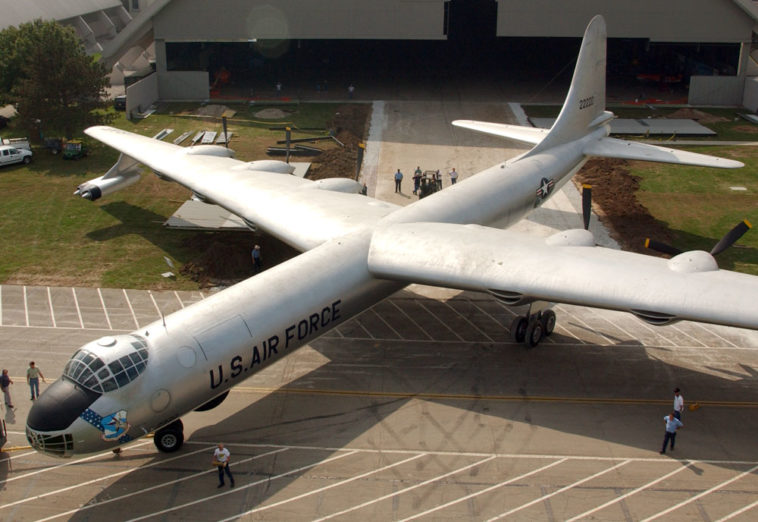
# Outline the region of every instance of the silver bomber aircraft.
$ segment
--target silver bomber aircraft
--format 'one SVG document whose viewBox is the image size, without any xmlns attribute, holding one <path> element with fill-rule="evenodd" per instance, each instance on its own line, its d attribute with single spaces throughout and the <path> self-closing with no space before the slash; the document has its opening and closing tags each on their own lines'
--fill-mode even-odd
<svg viewBox="0 0 758 522">
<path fill-rule="evenodd" d="M 81 347 L 66 364 L 63 374 L 34 404 L 27 419 L 27 437 L 36 450 L 55 456 L 68 457 L 113 449 L 155 431 L 155 445 L 162 451 L 176 451 L 183 442 L 181 416 L 193 410 L 207 410 L 221 403 L 231 387 L 413 282 L 489 293 L 508 304 L 531 304 L 528 313 L 515 319 L 510 333 L 531 347 L 552 332 L 556 318 L 548 303 L 569 303 L 629 312 L 653 324 L 690 320 L 758 329 L 758 277 L 718 269 L 712 253 L 701 251 L 682 252 L 670 260 L 598 247 L 587 229 L 568 230 L 544 239 L 525 236 L 505 229 L 551 197 L 591 157 L 610 157 L 725 168 L 742 167 L 740 162 L 609 138 L 609 124 L 614 114 L 605 111 L 606 28 L 603 18 L 597 15 L 586 29 L 567 99 L 550 131 L 495 123 L 456 121 L 454 125 L 535 144 L 532 149 L 403 208 L 359 194 L 361 186 L 352 180 L 330 179 L 315 182 L 292 176 L 288 164 L 276 161 L 238 162 L 224 147 L 212 146 L 181 147 L 110 127 L 92 127 L 86 133 L 123 153 L 109 173 L 81 185 L 76 193 L 90 201 L 137 182 L 139 163 L 191 190 L 198 198 L 219 205 L 303 252 L 294 258 L 127 335 L 100 338 Z"/>
</svg>

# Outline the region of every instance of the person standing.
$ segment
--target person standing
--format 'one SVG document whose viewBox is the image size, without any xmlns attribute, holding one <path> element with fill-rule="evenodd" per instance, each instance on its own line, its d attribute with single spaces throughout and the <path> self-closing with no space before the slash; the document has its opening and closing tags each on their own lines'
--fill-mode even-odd
<svg viewBox="0 0 758 522">
<path fill-rule="evenodd" d="M 349 99 L 353 99 L 355 90 L 354 84 L 353 86 L 352 82 L 348 87 L 348 91 Z"/>
<path fill-rule="evenodd" d="M 399 168 L 397 171 L 394 176 L 395 184 L 395 193 L 401 193 L 401 184 L 403 177 L 403 175 Z"/>
<path fill-rule="evenodd" d="M 260 246 L 256 244 L 253 249 L 251 255 L 252 255 L 252 259 L 254 266 L 255 273 L 257 273 L 261 270 L 262 266 L 261 250 Z"/>
<path fill-rule="evenodd" d="M 31 396 L 32 401 L 39 397 L 39 379 L 42 378 L 43 382 L 46 382 L 44 376 L 40 370 L 35 366 L 35 362 L 31 361 L 27 370 L 27 382 L 30 388 Z"/>
<path fill-rule="evenodd" d="M 683 412 L 684 405 L 684 401 L 679 388 L 678 387 L 674 389 L 674 395 L 673 412 L 675 416 L 678 420 L 681 420 L 681 415 Z"/>
<path fill-rule="evenodd" d="M 230 454 L 229 450 L 225 448 L 223 443 L 219 443 L 217 448 L 214 450 L 213 459 L 213 464 L 218 467 L 219 485 L 216 487 L 220 488 L 225 485 L 224 478 L 224 472 L 229 478 L 230 482 L 230 486 L 232 489 L 235 485 L 234 479 L 229 468 L 230 458 Z"/>
<path fill-rule="evenodd" d="M 682 421 L 676 418 L 673 410 L 669 415 L 664 417 L 663 419 L 666 425 L 666 429 L 662 448 L 659 454 L 665 454 L 668 442 L 670 441 L 670 447 L 673 452 L 674 449 L 677 430 L 683 427 Z"/>
<path fill-rule="evenodd" d="M 449 173 L 451 184 L 452 185 L 456 184 L 458 177 L 458 173 L 457 173 L 455 168 L 452 168 L 452 169 Z"/>
<path fill-rule="evenodd" d="M 441 190 L 442 188 L 442 176 L 439 169 L 435 171 L 435 181 L 437 186 L 437 190 Z"/>
<path fill-rule="evenodd" d="M 417 168 L 414 173 L 413 178 L 414 186 L 413 195 L 417 194 L 420 184 L 422 173 L 420 166 L 417 166 Z"/>
<path fill-rule="evenodd" d="M 7 369 L 3 369 L 0 378 L 0 389 L 2 390 L 4 397 L 4 402 L 6 407 L 11 409 L 15 409 L 12 403 L 9 387 L 14 381 L 9 377 Z"/>
</svg>

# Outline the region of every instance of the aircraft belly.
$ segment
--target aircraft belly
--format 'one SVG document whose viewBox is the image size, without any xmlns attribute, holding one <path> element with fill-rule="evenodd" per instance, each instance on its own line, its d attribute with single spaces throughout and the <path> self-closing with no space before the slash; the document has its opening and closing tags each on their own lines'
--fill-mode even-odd
<svg viewBox="0 0 758 522">
<path fill-rule="evenodd" d="M 157 321 L 146 328 L 152 347 L 160 354 L 159 361 L 152 361 L 148 373 L 160 384 L 152 394 L 160 396 L 158 390 L 171 390 L 170 405 L 159 412 L 162 425 L 219 395 L 263 368 L 308 343 L 403 287 L 405 283 L 377 280 L 368 272 L 366 262 L 370 233 L 361 233 L 327 243 L 212 296 L 166 318 L 165 329 L 162 321 Z M 190 367 L 181 361 L 190 359 L 183 351 L 195 349 L 196 355 Z"/>
</svg>

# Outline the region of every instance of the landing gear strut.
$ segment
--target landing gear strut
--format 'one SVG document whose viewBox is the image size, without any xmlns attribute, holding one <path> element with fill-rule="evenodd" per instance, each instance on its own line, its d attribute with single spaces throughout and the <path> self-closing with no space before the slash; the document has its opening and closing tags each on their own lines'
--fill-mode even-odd
<svg viewBox="0 0 758 522">
<path fill-rule="evenodd" d="M 170 453 L 177 451 L 182 445 L 184 440 L 183 433 L 183 424 L 180 418 L 170 424 L 156 431 L 154 435 L 154 444 L 160 452 Z"/>
<path fill-rule="evenodd" d="M 526 315 L 520 315 L 514 318 L 510 329 L 511 335 L 514 341 L 520 343 L 524 343 L 527 348 L 532 348 L 538 345 L 543 338 L 548 336 L 553 332 L 556 321 L 556 315 L 551 309 L 547 308 L 547 303 L 539 302 L 535 302 L 531 304 Z"/>
</svg>

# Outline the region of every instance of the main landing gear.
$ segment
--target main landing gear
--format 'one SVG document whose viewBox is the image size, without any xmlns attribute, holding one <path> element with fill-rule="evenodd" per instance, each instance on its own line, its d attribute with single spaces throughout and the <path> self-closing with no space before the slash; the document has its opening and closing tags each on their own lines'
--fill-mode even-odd
<svg viewBox="0 0 758 522">
<path fill-rule="evenodd" d="M 556 315 L 551 309 L 547 308 L 548 303 L 540 302 L 535 302 L 530 305 L 529 309 L 525 315 L 520 315 L 515 317 L 511 325 L 510 332 L 514 341 L 520 343 L 524 343 L 527 348 L 532 348 L 538 345 L 543 338 L 548 336 L 553 332 L 556 322 Z"/>
<path fill-rule="evenodd" d="M 180 418 L 158 430 L 154 433 L 154 444 L 160 452 L 171 453 L 179 450 L 182 445 L 184 440 L 183 431 L 183 424 Z"/>
</svg>

